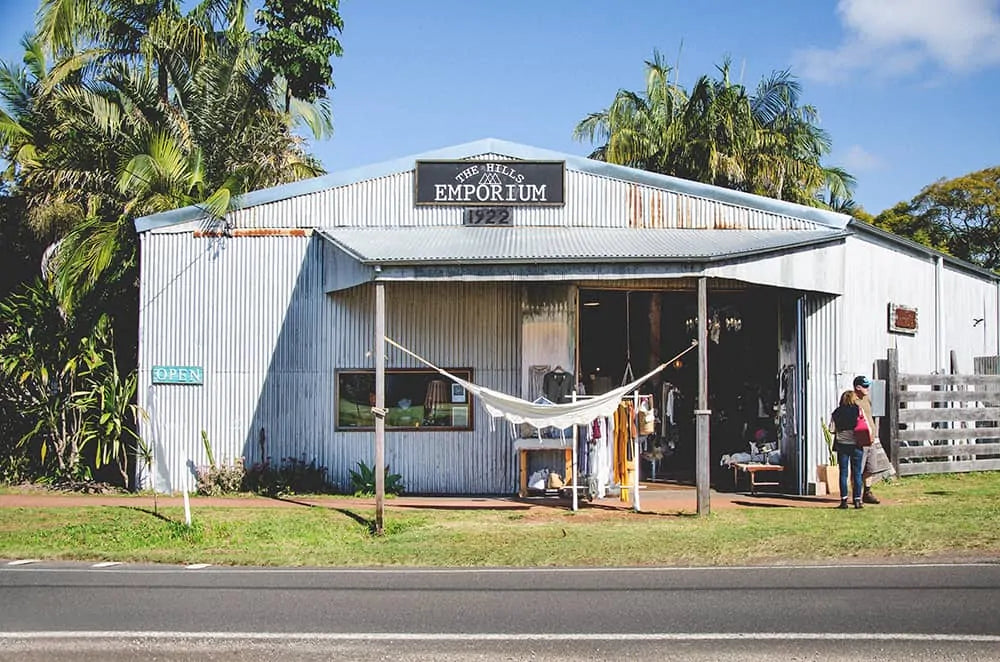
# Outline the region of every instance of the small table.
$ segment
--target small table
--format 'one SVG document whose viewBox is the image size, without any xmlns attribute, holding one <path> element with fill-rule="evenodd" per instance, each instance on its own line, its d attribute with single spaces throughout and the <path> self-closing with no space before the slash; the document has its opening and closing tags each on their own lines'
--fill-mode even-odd
<svg viewBox="0 0 1000 662">
<path fill-rule="evenodd" d="M 781 486 L 781 481 L 760 481 L 756 475 L 760 472 L 783 472 L 783 465 L 777 465 L 758 463 L 736 463 L 732 465 L 734 474 L 734 485 L 738 485 L 738 475 L 741 471 L 747 473 L 749 477 L 749 483 L 751 494 L 757 494 L 757 487 L 768 486 Z"/>
<path fill-rule="evenodd" d="M 564 478 L 570 478 L 573 470 L 572 461 L 572 440 L 548 439 L 537 440 L 532 438 L 515 440 L 515 448 L 518 452 L 519 458 L 519 497 L 524 498 L 528 493 L 528 452 L 546 450 L 550 451 L 557 450 L 563 451 L 564 457 Z M 572 486 L 567 479 L 565 488 L 572 490 Z"/>
</svg>

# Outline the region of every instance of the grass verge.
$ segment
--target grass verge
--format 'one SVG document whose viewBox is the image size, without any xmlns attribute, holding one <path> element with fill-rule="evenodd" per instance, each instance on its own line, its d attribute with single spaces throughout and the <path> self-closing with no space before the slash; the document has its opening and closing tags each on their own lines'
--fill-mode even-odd
<svg viewBox="0 0 1000 662">
<path fill-rule="evenodd" d="M 181 508 L 161 508 L 158 514 L 137 506 L 34 508 L 0 508 L 0 558 L 22 558 L 270 566 L 556 566 L 723 565 L 798 562 L 842 562 L 847 559 L 1000 558 L 1000 472 L 904 478 L 878 490 L 891 504 L 844 512 L 829 508 L 750 508 L 717 510 L 704 519 L 687 515 L 656 515 L 535 508 L 529 511 L 479 510 L 387 509 L 385 536 L 371 535 L 372 508 L 366 503 L 357 507 L 196 508 L 193 527 L 185 526 Z"/>
</svg>

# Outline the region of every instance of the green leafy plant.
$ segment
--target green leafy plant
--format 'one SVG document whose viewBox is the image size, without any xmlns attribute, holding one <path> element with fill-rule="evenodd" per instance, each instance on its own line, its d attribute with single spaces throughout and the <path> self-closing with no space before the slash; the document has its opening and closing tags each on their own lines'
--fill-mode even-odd
<svg viewBox="0 0 1000 662">
<path fill-rule="evenodd" d="M 358 471 L 349 470 L 351 491 L 356 496 L 371 496 L 375 494 L 375 473 L 374 466 L 370 467 L 363 461 L 358 461 Z M 388 464 L 385 468 L 384 486 L 386 494 L 401 494 L 403 490 L 402 476 L 398 474 L 393 474 L 389 472 Z"/>
<path fill-rule="evenodd" d="M 315 459 L 307 463 L 304 458 L 286 457 L 276 464 L 268 457 L 263 462 L 255 463 L 247 469 L 244 484 L 245 489 L 254 493 L 272 496 L 281 496 L 295 494 L 317 494 L 334 492 L 336 487 L 327 480 L 328 469 L 324 466 L 318 465 Z"/>
<path fill-rule="evenodd" d="M 8 425 L 20 432 L 18 448 L 31 455 L 36 478 L 58 483 L 91 480 L 91 466 L 98 470 L 107 465 L 118 467 L 122 483 L 127 483 L 126 468 L 129 445 L 135 438 L 135 373 L 122 376 L 115 359 L 111 319 L 104 314 L 94 318 L 76 315 L 60 307 L 52 288 L 40 280 L 0 301 L 0 396 L 5 410 L 15 412 L 18 419 Z"/>
<path fill-rule="evenodd" d="M 834 441 L 834 433 L 821 418 L 820 423 L 824 436 L 828 451 L 828 460 L 827 464 L 830 466 L 835 466 L 838 464 Z"/>
<path fill-rule="evenodd" d="M 216 466 L 214 455 L 206 430 L 201 430 L 201 437 L 202 441 L 210 467 L 214 469 Z"/>
</svg>

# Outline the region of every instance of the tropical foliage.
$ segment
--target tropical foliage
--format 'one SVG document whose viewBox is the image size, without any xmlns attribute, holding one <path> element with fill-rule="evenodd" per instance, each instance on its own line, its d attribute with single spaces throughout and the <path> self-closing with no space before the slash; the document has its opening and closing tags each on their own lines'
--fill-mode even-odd
<svg viewBox="0 0 1000 662">
<path fill-rule="evenodd" d="M 619 90 L 608 109 L 590 114 L 575 126 L 574 138 L 596 145 L 592 158 L 794 202 L 842 209 L 848 206 L 854 180 L 844 169 L 825 167 L 820 160 L 830 152 L 830 137 L 819 127 L 817 109 L 800 102 L 801 90 L 798 82 L 787 70 L 766 75 L 752 91 L 731 79 L 731 64 L 727 59 L 718 68 L 718 76 L 701 76 L 689 92 L 677 82 L 676 73 L 657 52 L 651 61 L 646 61 L 646 89 L 642 92 Z"/>
<path fill-rule="evenodd" d="M 8 319 L 33 317 L 46 323 L 34 325 L 32 333 L 4 339 L 17 351 L 3 356 L 6 364 L 24 363 L 21 396 L 45 419 L 24 441 L 57 457 L 61 473 L 79 474 L 81 451 L 96 432 L 113 450 L 93 448 L 88 463 L 95 468 L 116 455 L 118 427 L 111 410 L 126 412 L 121 392 L 112 393 L 92 381 L 91 366 L 82 358 L 87 350 L 101 357 L 104 371 L 116 374 L 117 384 L 127 391 L 135 363 L 135 330 L 138 311 L 136 217 L 185 206 L 201 207 L 207 222 L 220 220 L 236 197 L 245 192 L 323 173 L 319 163 L 307 153 L 302 128 L 320 137 L 331 132 L 331 111 L 316 86 L 332 83 L 329 76 L 311 79 L 307 102 L 293 98 L 300 92 L 264 63 L 260 35 L 247 27 L 245 0 L 204 0 L 185 12 L 180 0 L 42 0 L 38 15 L 38 34 L 23 39 L 23 63 L 0 63 L 0 156 L 8 166 L 3 174 L 6 208 L 22 207 L 24 223 L 45 246 L 44 280 L 9 301 Z M 341 30 L 335 3 L 323 2 L 319 25 Z M 2 236 L 30 258 L 38 254 L 6 225 Z M 86 386 L 98 409 L 76 406 L 81 385 Z M 106 353 L 113 347 L 118 352 L 113 365 Z M 18 331 L 21 320 L 2 331 Z M 66 431 L 53 433 L 57 420 Z"/>
<path fill-rule="evenodd" d="M 342 55 L 342 46 L 334 35 L 343 31 L 343 22 L 339 14 L 339 0 L 265 0 L 263 8 L 256 13 L 256 21 L 267 28 L 261 40 L 265 71 L 273 75 L 281 76 L 286 80 L 285 111 L 289 111 L 291 97 L 311 102 L 326 95 L 326 88 L 333 85 L 330 57 Z"/>
<path fill-rule="evenodd" d="M 941 180 L 926 187 L 908 203 L 900 203 L 878 215 L 873 221 L 875 225 L 933 247 L 988 269 L 1000 270 L 1000 165 L 947 180 Z"/>
<path fill-rule="evenodd" d="M 357 471 L 349 470 L 350 484 L 350 491 L 356 496 L 371 496 L 375 494 L 376 471 L 374 466 L 369 466 L 363 461 L 359 461 Z M 386 494 L 401 494 L 403 490 L 402 475 L 390 473 L 388 465 L 384 468 L 384 489 Z"/>
<path fill-rule="evenodd" d="M 8 425 L 22 434 L 13 444 L 27 451 L 19 471 L 7 479 L 25 479 L 45 475 L 57 481 L 78 481 L 92 478 L 90 468 L 112 467 L 121 482 L 125 481 L 128 455 L 135 438 L 135 374 L 121 374 L 115 357 L 109 320 L 105 314 L 95 317 L 66 315 L 58 308 L 52 291 L 40 281 L 0 303 L 0 399 L 10 407 Z"/>
</svg>

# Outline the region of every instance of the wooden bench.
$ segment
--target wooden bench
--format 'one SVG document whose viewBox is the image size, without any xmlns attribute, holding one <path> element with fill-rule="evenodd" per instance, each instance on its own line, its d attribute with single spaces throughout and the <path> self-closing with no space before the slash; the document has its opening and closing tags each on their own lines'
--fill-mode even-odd
<svg viewBox="0 0 1000 662">
<path fill-rule="evenodd" d="M 732 465 L 734 476 L 734 485 L 738 485 L 738 476 L 740 472 L 746 473 L 749 478 L 749 483 L 751 494 L 757 494 L 757 487 L 767 487 L 780 486 L 781 482 L 776 480 L 768 481 L 760 481 L 757 474 L 763 472 L 782 472 L 784 466 L 780 465 L 757 463 L 736 463 Z"/>
</svg>

